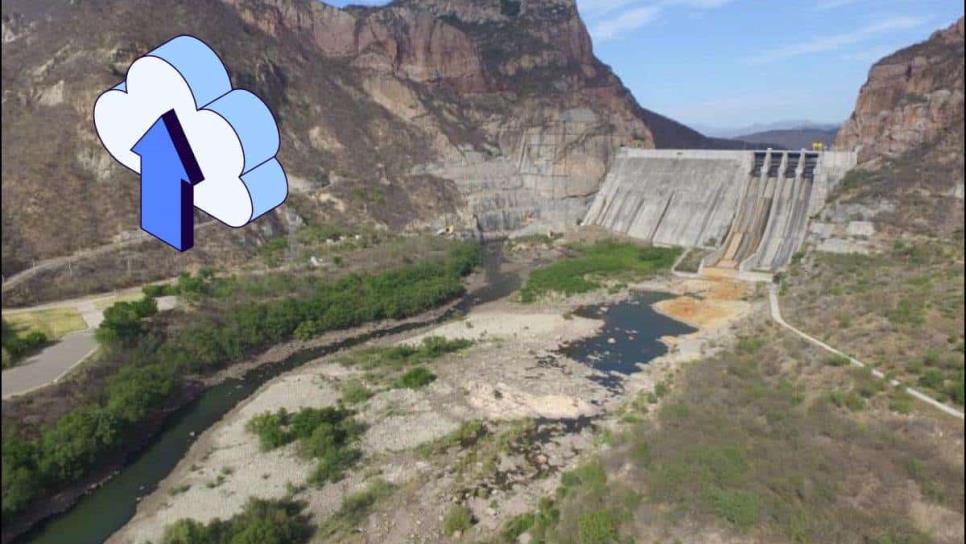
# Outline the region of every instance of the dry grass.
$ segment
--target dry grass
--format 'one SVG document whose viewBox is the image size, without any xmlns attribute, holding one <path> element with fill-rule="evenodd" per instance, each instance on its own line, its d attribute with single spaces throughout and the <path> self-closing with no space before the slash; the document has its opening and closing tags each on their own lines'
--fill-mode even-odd
<svg viewBox="0 0 966 544">
<path fill-rule="evenodd" d="M 802 329 L 910 384 L 928 390 L 932 394 L 952 404 L 963 405 L 964 331 L 964 271 L 962 242 L 932 242 L 898 243 L 888 252 L 875 255 L 841 255 L 821 253 L 811 254 L 792 266 L 784 282 L 781 301 L 786 319 Z"/>
<path fill-rule="evenodd" d="M 3 315 L 3 319 L 16 331 L 23 334 L 34 331 L 43 332 L 50 340 L 56 340 L 71 332 L 87 329 L 87 325 L 78 311 L 72 308 L 54 308 L 42 310 L 8 313 Z"/>
</svg>

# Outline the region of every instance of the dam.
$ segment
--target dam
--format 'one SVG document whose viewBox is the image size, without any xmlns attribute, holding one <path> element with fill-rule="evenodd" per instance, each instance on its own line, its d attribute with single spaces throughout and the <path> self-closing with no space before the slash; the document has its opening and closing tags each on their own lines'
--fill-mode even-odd
<svg viewBox="0 0 966 544">
<path fill-rule="evenodd" d="M 687 150 L 622 148 L 617 155 L 581 224 L 601 226 L 610 230 L 659 245 L 706 248 L 710 251 L 702 262 L 702 267 L 741 271 L 777 271 L 785 268 L 803 243 L 809 218 L 824 207 L 827 194 L 856 163 L 856 154 L 850 151 L 722 150 Z"/>
</svg>

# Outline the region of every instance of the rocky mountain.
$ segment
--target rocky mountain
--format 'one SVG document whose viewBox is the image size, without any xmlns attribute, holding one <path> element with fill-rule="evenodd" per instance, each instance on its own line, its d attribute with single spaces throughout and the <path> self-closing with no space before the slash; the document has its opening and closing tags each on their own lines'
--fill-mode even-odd
<svg viewBox="0 0 966 544">
<path fill-rule="evenodd" d="M 958 127 L 961 136 L 963 122 L 964 62 L 964 27 L 962 18 L 949 27 L 935 33 L 926 41 L 903 49 L 878 61 L 871 69 L 867 81 L 861 89 L 854 112 L 838 133 L 835 145 L 860 149 L 860 162 L 897 156 L 925 143 L 931 143 L 946 137 Z"/>
<path fill-rule="evenodd" d="M 846 179 L 841 191 L 846 215 L 874 219 L 887 228 L 902 232 L 961 237 L 963 232 L 964 126 L 964 19 L 960 19 L 947 28 L 936 32 L 927 40 L 898 51 L 874 64 L 859 94 L 854 112 L 838 133 L 835 146 L 858 149 L 860 169 Z"/>
<path fill-rule="evenodd" d="M 565 228 L 578 220 L 619 146 L 708 147 L 734 146 L 733 142 L 711 139 L 639 106 L 612 71 L 594 56 L 591 41 L 573 0 L 398 0 L 386 6 L 338 9 L 314 0 L 94 0 L 82 2 L 15 0 L 3 3 L 3 271 L 6 276 L 34 262 L 129 238 L 138 228 L 138 177 L 115 163 L 101 147 L 91 125 L 91 108 L 98 93 L 122 80 L 133 59 L 175 35 L 188 33 L 207 41 L 227 61 L 234 86 L 252 90 L 271 105 L 279 120 L 283 143 L 279 156 L 290 177 L 290 201 L 277 212 L 246 229 L 242 246 L 258 243 L 303 222 L 364 222 L 391 229 L 464 225 L 502 233 Z"/>
</svg>

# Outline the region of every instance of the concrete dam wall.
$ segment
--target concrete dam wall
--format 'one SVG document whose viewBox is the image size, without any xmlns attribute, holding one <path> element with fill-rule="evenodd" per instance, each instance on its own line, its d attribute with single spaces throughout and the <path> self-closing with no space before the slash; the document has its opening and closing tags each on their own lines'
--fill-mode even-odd
<svg viewBox="0 0 966 544">
<path fill-rule="evenodd" d="M 583 221 L 656 244 L 714 249 L 704 260 L 703 266 L 744 270 L 778 270 L 786 266 L 803 242 L 809 217 L 821 209 L 828 192 L 855 163 L 855 154 L 850 152 L 664 150 L 621 149 Z"/>
</svg>

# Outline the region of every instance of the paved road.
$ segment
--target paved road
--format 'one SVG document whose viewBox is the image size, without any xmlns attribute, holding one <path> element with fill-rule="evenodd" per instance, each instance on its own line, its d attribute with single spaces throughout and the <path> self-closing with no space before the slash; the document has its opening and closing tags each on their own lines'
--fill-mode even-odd
<svg viewBox="0 0 966 544">
<path fill-rule="evenodd" d="M 71 307 L 80 312 L 88 327 L 87 329 L 67 334 L 55 344 L 50 346 L 13 368 L 2 371 L 2 399 L 27 393 L 57 381 L 97 350 L 97 343 L 94 337 L 94 331 L 103 319 L 103 311 L 96 307 L 95 302 L 103 297 L 91 299 L 82 299 L 44 305 L 43 308 Z M 169 310 L 177 305 L 177 299 L 173 295 L 157 298 L 159 312 Z"/>
<path fill-rule="evenodd" d="M 6 399 L 12 396 L 26 393 L 54 382 L 65 375 L 75 366 L 92 354 L 96 349 L 97 345 L 92 328 L 67 334 L 57 343 L 46 348 L 14 368 L 2 370 L 2 398 Z"/>
</svg>

